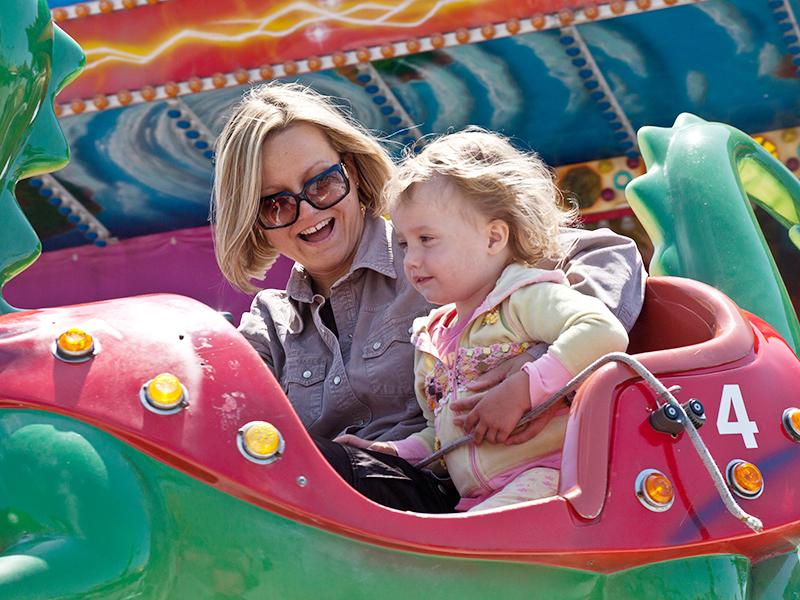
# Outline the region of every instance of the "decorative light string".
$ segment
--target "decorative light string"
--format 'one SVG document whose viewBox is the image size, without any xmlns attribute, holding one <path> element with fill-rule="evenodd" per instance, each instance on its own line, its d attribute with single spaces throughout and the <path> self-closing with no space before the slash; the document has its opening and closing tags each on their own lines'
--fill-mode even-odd
<svg viewBox="0 0 800 600">
<path fill-rule="evenodd" d="M 116 238 L 112 237 L 110 231 L 78 200 L 51 175 L 45 174 L 30 179 L 29 184 L 38 191 L 39 195 L 44 198 L 52 205 L 58 208 L 58 212 L 66 217 L 67 221 L 79 231 L 96 246 L 102 247 L 111 242 L 117 242 Z"/>
<path fill-rule="evenodd" d="M 208 128 L 202 121 L 186 103 L 179 99 L 173 99 L 168 102 L 167 116 L 174 121 L 175 126 L 184 133 L 185 137 L 191 142 L 193 148 L 202 154 L 205 159 L 214 160 L 213 142 L 214 136 Z"/>
<path fill-rule="evenodd" d="M 706 0 L 613 0 L 605 4 L 590 4 L 579 10 L 564 9 L 555 13 L 538 13 L 527 19 L 510 19 L 504 23 L 488 24 L 479 27 L 461 28 L 449 33 L 435 33 L 429 36 L 318 56 L 313 56 L 300 60 L 288 60 L 280 64 L 267 64 L 251 69 L 240 68 L 230 73 L 216 73 L 206 77 L 193 77 L 186 81 L 165 83 L 161 85 L 149 85 L 137 90 L 122 90 L 110 95 L 100 94 L 91 99 L 76 99 L 67 104 L 56 105 L 56 116 L 68 116 L 147 102 L 163 100 L 201 91 L 243 85 L 250 82 L 286 77 L 351 65 L 364 65 L 373 61 L 420 53 L 469 43 L 473 43 L 612 18 L 687 4 L 695 4 Z M 140 3 L 154 3 L 167 0 L 130 0 Z"/>
<path fill-rule="evenodd" d="M 796 74 L 800 75 L 800 29 L 789 0 L 769 0 L 768 5 L 771 9 L 780 29 L 788 50 L 792 57 L 792 61 L 795 67 Z"/>
<path fill-rule="evenodd" d="M 381 113 L 386 119 L 391 131 L 388 137 L 393 138 L 398 135 L 398 141 L 404 145 L 415 143 L 422 138 L 421 132 L 389 86 L 371 63 L 365 63 L 352 68 L 346 68 L 340 70 L 346 77 L 363 88 L 365 92 L 371 97 L 372 102 L 378 106 Z"/>
<path fill-rule="evenodd" d="M 579 69 L 578 73 L 591 97 L 601 109 L 603 116 L 608 122 L 628 159 L 638 161 L 639 153 L 636 134 L 627 115 L 622 108 L 590 51 L 576 27 L 570 26 L 561 29 L 561 35 L 560 40 L 575 67 Z"/>
<path fill-rule="evenodd" d="M 71 20 L 88 17 L 99 14 L 107 14 L 116 11 L 133 9 L 142 6 L 153 5 L 170 1 L 168 0 L 97 0 L 99 1 L 84 2 L 62 7 L 54 8 L 51 12 L 53 20 L 58 23 Z"/>
</svg>

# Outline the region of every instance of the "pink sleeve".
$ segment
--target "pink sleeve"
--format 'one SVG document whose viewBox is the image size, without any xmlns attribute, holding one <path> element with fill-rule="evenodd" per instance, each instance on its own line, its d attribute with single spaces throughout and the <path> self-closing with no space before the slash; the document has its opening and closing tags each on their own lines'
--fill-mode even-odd
<svg viewBox="0 0 800 600">
<path fill-rule="evenodd" d="M 559 360 L 550 354 L 548 352 L 535 361 L 526 363 L 522 368 L 529 376 L 529 394 L 531 407 L 534 408 L 564 386 L 573 378 L 573 374 L 569 372 Z"/>
<path fill-rule="evenodd" d="M 430 450 L 422 440 L 414 436 L 401 440 L 386 442 L 394 448 L 398 456 L 413 464 L 425 458 L 431 454 Z"/>
</svg>

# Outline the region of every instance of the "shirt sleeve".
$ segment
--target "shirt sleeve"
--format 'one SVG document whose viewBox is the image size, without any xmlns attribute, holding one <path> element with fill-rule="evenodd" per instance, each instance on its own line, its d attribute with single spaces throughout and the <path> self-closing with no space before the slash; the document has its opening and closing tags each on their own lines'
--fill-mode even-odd
<svg viewBox="0 0 800 600">
<path fill-rule="evenodd" d="M 262 290 L 253 300 L 250 312 L 243 313 L 238 330 L 260 355 L 275 377 L 280 379 L 283 362 L 281 353 L 276 354 L 274 350 L 279 347 L 275 323 L 273 318 L 272 310 L 288 310 L 288 301 L 282 291 L 272 290 Z"/>
<path fill-rule="evenodd" d="M 567 286 L 554 283 L 538 283 L 519 289 L 508 298 L 508 313 L 511 326 L 525 336 L 523 339 L 540 340 L 551 345 L 543 358 L 551 355 L 573 376 L 597 359 L 608 353 L 625 350 L 628 342 L 627 332 L 621 323 L 599 299 L 581 293 Z"/>
<path fill-rule="evenodd" d="M 430 354 L 415 350 L 414 367 L 415 380 L 414 384 L 416 397 L 426 422 L 425 427 L 420 431 L 409 436 L 403 440 L 390 442 L 399 456 L 412 464 L 427 457 L 434 452 L 436 435 L 434 424 L 434 413 L 428 402 L 425 390 L 425 382 L 427 375 L 433 371 L 435 360 Z"/>
<path fill-rule="evenodd" d="M 647 276 L 640 253 L 634 241 L 605 228 L 601 228 L 594 231 L 570 228 L 563 228 L 559 237 L 567 252 L 565 258 L 557 264 L 552 262 L 536 265 L 541 268 L 561 268 L 565 273 L 571 286 L 578 291 L 601 300 L 622 323 L 628 332 L 632 328 L 641 310 L 644 300 L 645 281 Z"/>
</svg>

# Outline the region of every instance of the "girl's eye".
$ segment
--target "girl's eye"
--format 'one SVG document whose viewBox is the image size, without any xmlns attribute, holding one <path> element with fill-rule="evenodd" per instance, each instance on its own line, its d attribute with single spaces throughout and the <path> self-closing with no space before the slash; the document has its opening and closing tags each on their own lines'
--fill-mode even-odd
<svg viewBox="0 0 800 600">
<path fill-rule="evenodd" d="M 429 236 L 420 236 L 419 238 L 422 243 L 425 243 L 433 240 L 433 237 Z"/>
<path fill-rule="evenodd" d="M 398 245 L 404 253 L 407 249 L 407 242 L 403 241 L 398 241 Z"/>
</svg>

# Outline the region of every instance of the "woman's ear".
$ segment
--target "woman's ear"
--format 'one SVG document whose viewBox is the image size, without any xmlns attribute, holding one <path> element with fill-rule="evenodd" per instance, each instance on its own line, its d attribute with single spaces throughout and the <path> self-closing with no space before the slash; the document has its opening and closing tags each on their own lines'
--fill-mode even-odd
<svg viewBox="0 0 800 600">
<path fill-rule="evenodd" d="M 359 188 L 359 174 L 354 155 L 348 151 L 342 157 L 342 162 L 344 165 L 351 183 L 351 188 Z"/>
<path fill-rule="evenodd" d="M 508 245 L 510 232 L 508 224 L 504 221 L 499 219 L 494 219 L 487 224 L 488 242 L 488 250 L 491 255 L 495 255 L 505 250 Z"/>
</svg>

